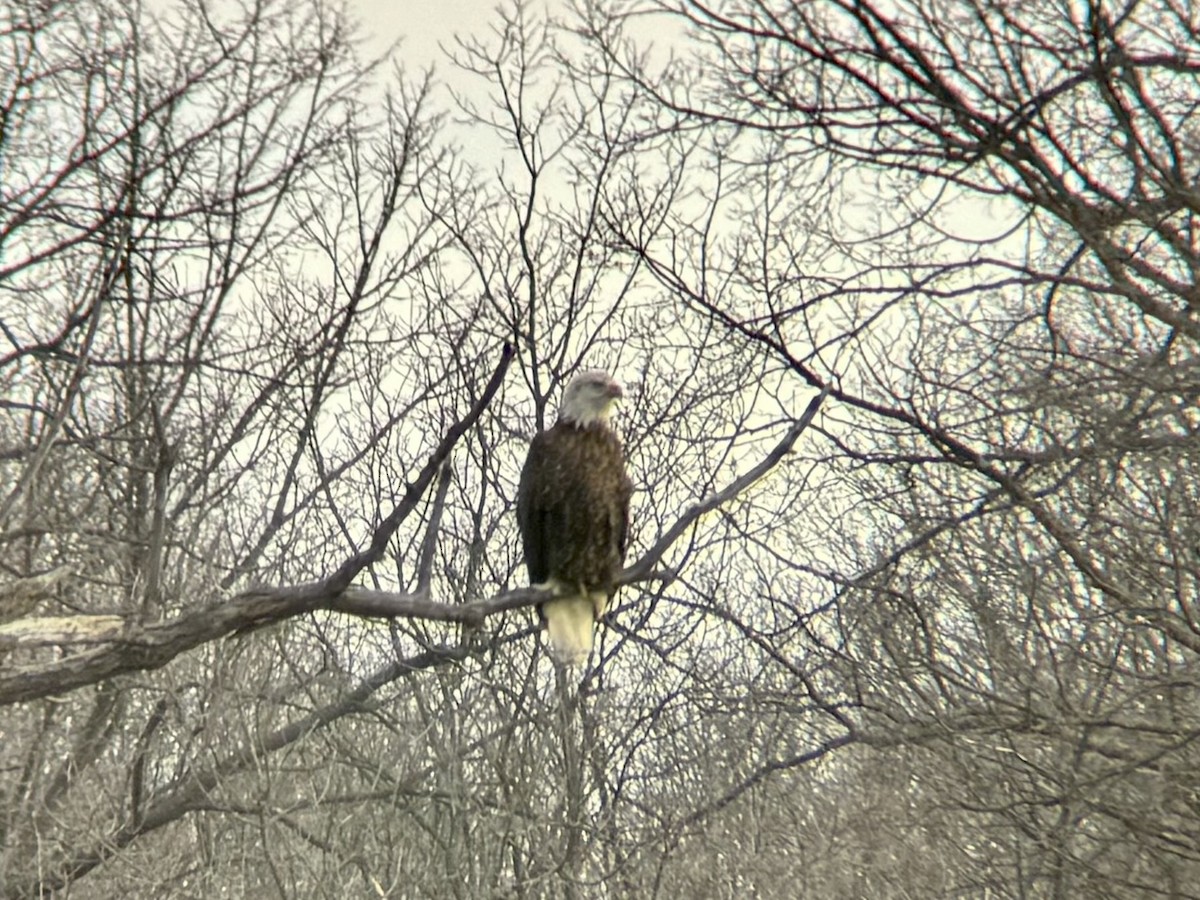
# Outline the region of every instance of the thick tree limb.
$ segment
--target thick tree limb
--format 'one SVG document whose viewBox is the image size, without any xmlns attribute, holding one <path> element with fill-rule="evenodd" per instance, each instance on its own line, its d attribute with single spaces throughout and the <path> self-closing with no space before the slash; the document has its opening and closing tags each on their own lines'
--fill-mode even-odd
<svg viewBox="0 0 1200 900">
<path fill-rule="evenodd" d="M 127 623 L 123 617 L 111 615 L 78 615 L 74 616 L 46 617 L 38 616 L 23 618 L 0 625 L 0 654 L 12 649 L 23 647 L 27 648 L 52 645 L 59 646 L 105 643 L 117 639 Z"/>
</svg>

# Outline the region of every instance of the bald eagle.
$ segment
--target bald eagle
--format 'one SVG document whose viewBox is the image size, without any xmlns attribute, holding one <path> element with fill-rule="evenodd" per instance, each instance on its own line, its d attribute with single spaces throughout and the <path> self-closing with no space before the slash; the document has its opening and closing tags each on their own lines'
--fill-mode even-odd
<svg viewBox="0 0 1200 900">
<path fill-rule="evenodd" d="M 632 484 L 627 474 L 622 444 L 609 423 L 615 402 L 624 395 L 621 386 L 602 370 L 587 370 L 576 376 L 566 387 L 555 426 L 534 436 L 520 478 L 517 501 L 517 518 L 531 585 L 556 592 L 557 597 L 539 606 L 554 656 L 567 665 L 583 666 L 593 646 L 593 625 L 605 612 L 625 556 Z"/>
</svg>

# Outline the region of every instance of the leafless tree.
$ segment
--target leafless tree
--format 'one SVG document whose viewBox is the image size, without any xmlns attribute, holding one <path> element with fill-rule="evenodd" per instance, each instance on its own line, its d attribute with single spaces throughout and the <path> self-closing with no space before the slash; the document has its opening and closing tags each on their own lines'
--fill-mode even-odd
<svg viewBox="0 0 1200 900">
<path fill-rule="evenodd" d="M 475 895 L 552 896 L 640 889 L 686 830 L 740 795 L 701 776 L 706 679 L 729 661 L 711 650 L 705 588 L 788 509 L 753 501 L 757 482 L 797 468 L 789 454 L 817 412 L 820 394 L 779 391 L 785 370 L 696 314 L 668 303 L 607 221 L 615 209 L 635 215 L 649 196 L 636 181 L 647 145 L 614 69 L 580 85 L 563 63 L 571 33 L 515 6 L 492 37 L 463 42 L 455 56 L 481 91 L 439 112 L 432 82 L 361 61 L 343 19 L 323 4 L 181 2 L 165 14 L 92 0 L 72 5 L 18 4 L 3 22 L 0 259 L 3 404 L 0 408 L 0 700 L 5 706 L 0 745 L 0 887 L 6 895 Z M 564 696 L 538 641 L 511 524 L 511 496 L 527 437 L 549 418 L 564 379 L 580 364 L 611 366 L 635 388 L 623 426 L 639 485 L 636 537 L 622 595 L 591 668 Z M 712 727 L 752 739 L 770 727 L 735 707 Z M 730 756 L 748 788 L 765 777 L 754 753 Z M 497 148 L 485 162 L 454 142 L 463 129 Z"/>
<path fill-rule="evenodd" d="M 93 0 L 69 5 L 18 4 L 0 26 L 0 701 L 0 887 L 6 895 L 735 896 L 1196 896 L 1197 872 L 1197 456 L 1195 14 L 1163 0 L 1121 7 L 1039 3 L 588 4 L 560 23 L 519 2 L 453 46 L 445 84 L 360 60 L 343 18 L 322 4 L 182 2 L 168 15 Z M 631 390 L 620 420 L 637 486 L 629 569 L 589 667 L 567 685 L 542 650 L 510 512 L 525 441 L 551 419 L 565 379 L 592 364 L 612 368 Z M 672 48 L 647 46 L 648 23 Z"/>
<path fill-rule="evenodd" d="M 1190 9 L 1166 3 L 667 3 L 589 11 L 584 27 L 604 61 L 656 112 L 653 134 L 688 135 L 708 151 L 692 183 L 705 201 L 679 203 L 653 227 L 612 217 L 630 252 L 685 304 L 787 368 L 798 382 L 827 390 L 821 502 L 771 537 L 782 560 L 755 576 L 761 607 L 733 618 L 782 683 L 843 721 L 846 748 L 791 782 L 808 795 L 787 802 L 767 784 L 779 818 L 809 814 L 831 798 L 855 814 L 838 843 L 876 848 L 870 858 L 846 862 L 863 881 L 833 881 L 812 889 L 841 896 L 1195 896 L 1197 796 L 1179 777 L 1195 767 L 1197 662 L 1196 357 L 1196 26 Z M 688 35 L 669 58 L 645 50 L 648 20 Z M 928 831 L 914 846 L 914 822 Z"/>
</svg>

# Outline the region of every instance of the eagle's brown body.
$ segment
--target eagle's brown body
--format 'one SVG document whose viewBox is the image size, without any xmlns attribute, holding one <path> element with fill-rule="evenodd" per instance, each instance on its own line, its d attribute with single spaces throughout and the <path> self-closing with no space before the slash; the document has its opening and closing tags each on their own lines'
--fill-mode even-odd
<svg viewBox="0 0 1200 900">
<path fill-rule="evenodd" d="M 553 649 L 563 662 L 583 664 L 592 647 L 593 622 L 603 615 L 625 556 L 632 485 L 626 472 L 624 453 L 620 440 L 607 423 L 607 415 L 574 415 L 571 407 L 573 384 L 568 390 L 563 416 L 553 427 L 536 435 L 531 443 L 518 488 L 517 517 L 531 584 L 553 588 L 559 598 L 541 605 Z M 602 411 L 621 393 L 617 384 L 604 376 L 608 391 Z M 600 378 L 603 373 L 585 373 L 585 377 Z"/>
</svg>

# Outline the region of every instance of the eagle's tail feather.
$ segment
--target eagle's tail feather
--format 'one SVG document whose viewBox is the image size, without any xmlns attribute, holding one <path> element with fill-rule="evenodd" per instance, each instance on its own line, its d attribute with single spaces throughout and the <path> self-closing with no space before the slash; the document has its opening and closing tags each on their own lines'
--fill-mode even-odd
<svg viewBox="0 0 1200 900">
<path fill-rule="evenodd" d="M 593 597 L 586 594 L 559 598 L 545 602 L 542 606 L 542 614 L 545 619 L 551 648 L 556 657 L 565 664 L 580 667 L 585 664 L 593 646 L 594 624 L 597 608 Z"/>
</svg>

